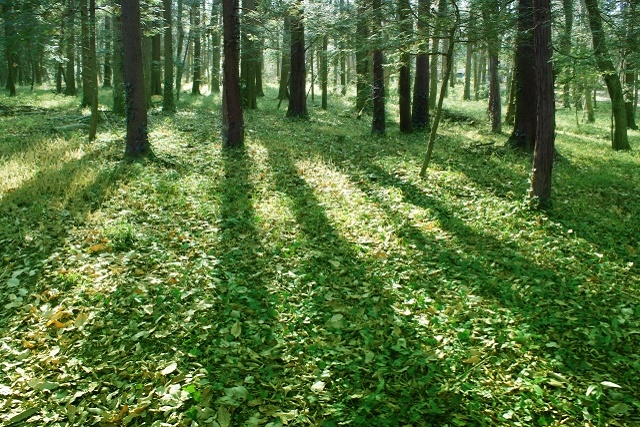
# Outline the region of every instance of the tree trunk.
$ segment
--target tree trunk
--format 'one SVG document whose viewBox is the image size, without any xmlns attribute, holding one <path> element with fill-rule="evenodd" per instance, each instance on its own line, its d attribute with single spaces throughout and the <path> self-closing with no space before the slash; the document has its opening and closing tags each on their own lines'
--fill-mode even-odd
<svg viewBox="0 0 640 427">
<path fill-rule="evenodd" d="M 436 106 L 436 102 L 438 83 L 438 63 L 441 56 L 440 53 L 440 39 L 442 36 L 442 17 L 447 13 L 447 0 L 439 0 L 435 27 L 433 36 L 431 42 L 432 50 L 431 48 L 430 67 L 430 77 L 429 100 L 429 108 L 433 110 Z"/>
<path fill-rule="evenodd" d="M 606 84 L 611 101 L 612 110 L 614 118 L 615 127 L 612 143 L 613 150 L 626 150 L 630 149 L 627 133 L 627 122 L 626 111 L 620 79 L 609 54 L 604 32 L 603 33 L 602 22 L 598 5 L 597 0 L 585 0 L 585 4 L 588 11 L 589 22 L 592 34 L 594 53 L 597 65 L 599 70 L 602 74 Z"/>
<path fill-rule="evenodd" d="M 561 37 L 560 47 L 563 55 L 569 56 L 571 53 L 571 42 L 574 12 L 573 9 L 573 0 L 563 0 L 562 2 L 565 20 L 564 30 Z M 565 70 L 564 77 L 565 81 L 563 85 L 563 108 L 571 108 L 570 87 L 570 77 L 567 70 Z"/>
<path fill-rule="evenodd" d="M 216 2 L 212 5 L 211 28 L 213 28 L 213 32 L 211 40 L 212 46 L 212 52 L 211 85 L 211 93 L 220 93 L 220 59 L 221 61 L 220 43 L 221 39 L 219 30 L 216 28 L 220 21 L 219 3 Z"/>
<path fill-rule="evenodd" d="M 429 0 L 418 0 L 418 13 L 417 30 L 419 39 L 418 52 L 416 58 L 412 112 L 412 117 L 413 127 L 418 130 L 429 128 L 429 58 L 428 51 L 429 29 L 428 17 L 429 15 Z"/>
<path fill-rule="evenodd" d="M 75 76 L 75 33 L 74 29 L 75 13 L 75 0 L 68 0 L 67 9 L 67 26 L 66 55 L 67 59 L 66 74 L 65 80 L 66 84 L 64 94 L 68 96 L 75 96 L 77 92 Z"/>
<path fill-rule="evenodd" d="M 244 129 L 241 92 L 239 74 L 239 44 L 240 34 L 239 11 L 239 0 L 222 0 L 223 32 L 224 59 L 223 68 L 222 120 L 222 138 L 224 147 L 233 148 L 243 146 L 244 138 Z"/>
<path fill-rule="evenodd" d="M 163 0 L 163 4 L 164 40 L 164 84 L 163 107 L 163 111 L 168 112 L 175 112 L 175 106 L 173 88 L 174 90 L 174 70 L 173 51 L 172 22 L 172 0 Z"/>
<path fill-rule="evenodd" d="M 111 56 L 112 51 L 111 40 L 112 33 L 111 30 L 111 17 L 107 15 L 104 20 L 105 40 L 104 44 L 105 48 L 105 52 L 103 70 L 103 87 L 112 87 L 112 79 Z"/>
<path fill-rule="evenodd" d="M 242 0 L 243 18 L 243 30 L 241 34 L 241 83 L 243 98 L 243 106 L 250 109 L 257 109 L 256 75 L 257 57 L 257 52 L 255 40 L 256 36 L 254 32 L 255 24 L 253 15 L 255 12 L 255 0 Z"/>
<path fill-rule="evenodd" d="M 81 28 L 81 50 L 82 72 L 82 95 L 81 108 L 90 107 L 91 103 L 92 88 L 89 53 L 90 49 L 89 21 L 88 0 L 80 0 Z"/>
<path fill-rule="evenodd" d="M 587 123 L 595 123 L 595 113 L 591 95 L 592 91 L 590 87 L 586 87 L 584 93 L 585 91 L 585 103 L 584 107 L 586 111 L 587 117 Z"/>
<path fill-rule="evenodd" d="M 496 0 L 492 0 L 482 5 L 482 11 L 483 19 L 485 26 L 485 37 L 487 42 L 487 46 L 489 61 L 489 75 L 490 79 L 488 112 L 490 117 L 491 122 L 492 132 L 500 134 L 502 121 L 501 116 L 501 106 L 500 83 L 498 70 L 499 64 L 499 59 L 498 55 L 500 46 L 500 38 L 495 20 L 499 15 L 499 5 Z"/>
<path fill-rule="evenodd" d="M 300 118 L 308 118 L 308 114 L 306 102 L 306 96 L 305 83 L 306 79 L 305 58 L 304 24 L 303 19 L 302 0 L 297 0 L 297 6 L 291 17 L 291 66 L 290 89 L 290 97 L 287 114 L 287 117 Z"/>
<path fill-rule="evenodd" d="M 411 104 L 411 88 L 410 65 L 410 54 L 408 50 L 405 50 L 400 53 L 400 63 L 398 84 L 399 100 L 399 122 L 400 132 L 405 133 L 412 133 Z M 400 23 L 400 29 L 402 36 L 408 40 L 411 38 L 413 25 L 411 17 L 411 12 L 409 0 L 398 0 L 398 15 Z"/>
<path fill-rule="evenodd" d="M 535 59 L 537 90 L 537 118 L 535 148 L 533 164 L 533 172 L 531 182 L 531 195 L 537 202 L 540 207 L 548 207 L 551 203 L 551 188 L 554 148 L 555 120 L 553 70 L 551 59 L 552 54 L 551 41 L 551 11 L 550 0 L 534 0 L 534 14 L 535 18 L 534 33 Z"/>
<path fill-rule="evenodd" d="M 359 113 L 366 109 L 370 104 L 370 98 L 371 94 L 368 83 L 369 69 L 369 59 L 370 51 L 368 39 L 369 33 L 366 16 L 367 16 L 367 0 L 357 0 L 356 36 L 356 46 L 355 50 L 356 62 L 356 110 Z"/>
<path fill-rule="evenodd" d="M 626 39 L 623 51 L 624 86 L 623 87 L 625 104 L 627 119 L 627 125 L 629 129 L 639 129 L 635 122 L 635 93 L 637 76 L 636 73 L 638 45 L 638 38 L 640 34 L 638 30 L 637 17 L 637 9 L 639 0 L 631 0 L 624 4 L 623 9 L 623 13 L 626 30 Z"/>
<path fill-rule="evenodd" d="M 264 97 L 263 78 L 264 58 L 263 43 L 261 40 L 258 44 L 258 56 L 256 66 L 256 76 L 255 80 L 256 90 L 256 95 L 259 97 Z"/>
<path fill-rule="evenodd" d="M 323 37 L 321 59 L 320 75 L 321 83 L 321 88 L 322 96 L 321 107 L 323 110 L 327 110 L 328 98 L 328 52 L 328 35 L 325 34 Z"/>
<path fill-rule="evenodd" d="M 471 34 L 467 34 L 468 39 L 466 43 L 466 52 L 465 71 L 465 75 L 463 96 L 463 100 L 467 101 L 471 99 L 471 81 L 472 65 L 473 47 L 473 43 L 469 39 Z"/>
<path fill-rule="evenodd" d="M 122 20 L 121 11 L 119 10 L 112 16 L 113 38 L 113 46 L 114 50 L 113 55 L 113 112 L 118 115 L 124 116 L 126 112 L 125 87 L 124 82 L 124 62 L 123 51 L 122 28 Z"/>
<path fill-rule="evenodd" d="M 382 26 L 382 7 L 381 0 L 373 0 L 373 20 L 372 31 L 375 38 L 373 50 L 373 82 L 372 87 L 373 109 L 373 113 L 371 133 L 375 135 L 384 135 L 386 130 L 385 105 L 384 70 L 383 66 L 384 64 L 383 51 L 381 46 Z"/>
<path fill-rule="evenodd" d="M 291 56 L 291 18 L 289 14 L 286 14 L 284 18 L 283 28 L 281 62 L 279 78 L 279 90 L 278 99 L 281 101 L 285 99 L 289 99 L 289 82 L 290 78 Z"/>
<path fill-rule="evenodd" d="M 130 159 L 135 159 L 149 154 L 151 150 L 147 132 L 147 109 L 143 68 L 142 41 L 139 0 L 122 0 L 122 23 L 124 55 L 124 72 L 126 92 L 127 118 L 127 128 L 125 156 Z"/>
<path fill-rule="evenodd" d="M 15 79 L 16 69 L 15 65 L 17 61 L 16 59 L 15 42 L 14 38 L 15 36 L 15 30 L 13 24 L 13 19 L 11 5 L 7 3 L 3 3 L 2 8 L 4 21 L 5 39 L 5 56 L 7 63 L 7 81 L 6 86 L 9 92 L 9 96 L 16 96 L 16 88 Z"/>
<path fill-rule="evenodd" d="M 161 49 L 161 34 L 159 31 L 163 21 L 159 16 L 154 29 L 155 32 L 151 39 L 151 45 L 152 49 L 151 56 L 151 95 L 162 95 L 162 86 L 161 82 L 162 72 Z"/>
<path fill-rule="evenodd" d="M 91 112 L 89 132 L 89 140 L 92 141 L 96 139 L 98 119 L 98 86 L 97 73 L 98 69 L 97 62 L 96 35 L 96 18 L 95 14 L 96 4 L 96 0 L 89 0 L 89 17 L 88 21 L 89 25 L 89 49 L 88 56 L 90 77 L 89 78 L 90 88 L 89 92 L 90 96 L 90 103 Z"/>
<path fill-rule="evenodd" d="M 533 8 L 533 0 L 520 0 L 518 7 L 518 17 L 516 39 L 514 76 L 515 94 L 514 128 L 507 144 L 511 147 L 532 153 L 535 145 L 537 96 L 536 81 L 536 68 L 535 52 L 533 40 L 534 25 Z"/>
<path fill-rule="evenodd" d="M 176 22 L 178 38 L 178 44 L 176 50 L 176 71 L 175 80 L 176 100 L 179 101 L 182 84 L 182 75 L 184 67 L 184 60 L 182 55 L 185 36 L 184 33 L 184 26 L 182 21 L 183 17 L 183 0 L 177 0 L 177 13 Z"/>
<path fill-rule="evenodd" d="M 201 74 L 202 72 L 201 65 L 202 57 L 201 46 L 202 42 L 200 25 L 201 17 L 201 12 L 200 8 L 201 4 L 201 0 L 195 0 L 192 5 L 191 11 L 193 18 L 193 27 L 190 31 L 192 32 L 194 45 L 193 50 L 193 72 L 192 91 L 192 95 L 200 95 Z"/>
</svg>

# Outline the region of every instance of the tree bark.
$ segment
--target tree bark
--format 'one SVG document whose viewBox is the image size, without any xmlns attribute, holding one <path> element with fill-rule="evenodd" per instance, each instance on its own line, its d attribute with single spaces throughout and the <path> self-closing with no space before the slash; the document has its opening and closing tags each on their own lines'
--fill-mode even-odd
<svg viewBox="0 0 640 427">
<path fill-rule="evenodd" d="M 373 50 L 373 83 L 372 87 L 373 109 L 373 113 L 371 133 L 375 135 L 384 135 L 386 130 L 385 98 L 384 75 L 384 64 L 383 51 L 381 46 L 382 20 L 382 10 L 381 0 L 373 0 L 373 20 L 372 31 L 375 38 Z"/>
<path fill-rule="evenodd" d="M 244 129 L 242 105 L 242 99 L 239 74 L 239 41 L 240 35 L 239 12 L 239 0 L 222 0 L 223 30 L 224 61 L 223 66 L 222 122 L 222 135 L 223 145 L 228 148 L 234 148 L 243 146 L 244 140 Z"/>
<path fill-rule="evenodd" d="M 298 0 L 296 9 L 291 17 L 291 66 L 290 89 L 290 97 L 287 114 L 287 117 L 300 118 L 308 119 L 308 114 L 306 102 L 306 97 L 305 80 L 306 82 L 304 27 L 302 5 L 302 0 Z"/>
<path fill-rule="evenodd" d="M 567 56 L 571 54 L 571 40 L 574 14 L 573 7 L 573 0 L 563 0 L 562 2 L 565 20 L 565 24 L 561 38 L 560 46 L 563 54 Z M 566 69 L 564 77 L 565 81 L 563 84 L 563 108 L 571 108 L 570 85 L 570 77 Z"/>
<path fill-rule="evenodd" d="M 89 87 L 91 115 L 90 119 L 89 136 L 89 140 L 92 141 L 96 139 L 98 120 L 98 84 L 97 73 L 98 69 L 97 62 L 96 35 L 96 18 L 95 14 L 96 4 L 96 0 L 89 0 L 89 17 L 88 21 L 89 25 L 89 50 L 88 54 L 89 68 L 90 73 L 89 77 L 90 89 Z"/>
<path fill-rule="evenodd" d="M 398 84 L 399 100 L 399 122 L 400 132 L 405 133 L 411 133 L 413 129 L 411 115 L 411 87 L 410 64 L 410 54 L 408 50 L 405 50 L 400 53 L 400 63 Z M 413 25 L 409 0 L 398 0 L 398 15 L 400 23 L 400 30 L 404 39 L 408 40 L 411 38 Z"/>
<path fill-rule="evenodd" d="M 162 95 L 162 85 L 161 81 L 162 73 L 161 48 L 162 43 L 160 29 L 163 21 L 161 17 L 155 20 L 154 33 L 151 39 L 151 45 L 152 49 L 151 56 L 151 95 Z"/>
<path fill-rule="evenodd" d="M 202 69 L 201 67 L 202 57 L 201 58 L 202 52 L 202 41 L 200 25 L 201 17 L 201 0 L 195 0 L 192 5 L 191 11 L 194 25 L 192 30 L 194 47 L 193 48 L 193 72 L 192 91 L 192 95 L 200 95 L 200 89 Z"/>
<path fill-rule="evenodd" d="M 75 96 L 77 92 L 75 76 L 75 33 L 74 29 L 75 13 L 75 0 L 68 0 L 67 7 L 67 26 L 66 55 L 67 59 L 65 84 L 65 89 L 64 94 L 68 96 Z"/>
<path fill-rule="evenodd" d="M 433 36 L 431 40 L 432 50 L 431 48 L 430 67 L 430 77 L 429 100 L 429 108 L 433 110 L 436 106 L 436 102 L 438 83 L 438 61 L 441 56 L 439 51 L 440 47 L 440 39 L 443 35 L 442 18 L 447 12 L 447 0 L 439 0 L 436 22 Z"/>
<path fill-rule="evenodd" d="M 90 107 L 91 103 L 92 88 L 89 53 L 90 49 L 89 20 L 88 0 L 80 0 L 81 28 L 81 52 L 82 74 L 82 95 L 81 108 Z"/>
<path fill-rule="evenodd" d="M 555 120 L 553 70 L 551 60 L 552 53 L 551 44 L 551 11 L 550 0 L 534 0 L 534 14 L 535 18 L 534 33 L 535 59 L 537 90 L 537 116 L 536 135 L 531 186 L 531 195 L 540 207 L 548 207 L 551 203 L 551 186 L 554 148 Z"/>
<path fill-rule="evenodd" d="M 119 10 L 112 16 L 113 38 L 113 46 L 114 50 L 113 55 L 113 112 L 118 115 L 124 116 L 126 112 L 125 87 L 124 82 L 124 64 L 123 49 L 121 11 Z"/>
<path fill-rule="evenodd" d="M 4 21 L 5 41 L 5 58 L 7 62 L 7 79 L 6 86 L 9 91 L 9 96 L 16 96 L 16 69 L 15 65 L 17 61 L 16 59 L 15 33 L 13 22 L 12 9 L 10 4 L 4 2 L 2 9 Z"/>
<path fill-rule="evenodd" d="M 182 55 L 185 36 L 184 33 L 184 26 L 182 21 L 183 17 L 183 0 L 177 0 L 177 13 L 176 22 L 178 38 L 178 42 L 176 50 L 176 67 L 175 80 L 176 100 L 179 101 L 182 84 L 182 75 L 184 67 L 184 61 Z"/>
<path fill-rule="evenodd" d="M 536 73 L 536 60 L 533 39 L 534 25 L 533 0 L 520 0 L 518 7 L 518 20 L 517 25 L 514 74 L 513 79 L 515 87 L 515 110 L 513 131 L 507 143 L 510 147 L 532 153 L 535 145 L 537 96 Z"/>
<path fill-rule="evenodd" d="M 356 47 L 355 51 L 356 61 L 356 111 L 361 112 L 370 106 L 371 92 L 368 84 L 369 68 L 369 59 L 370 51 L 368 39 L 369 37 L 369 31 L 366 18 L 367 14 L 367 0 L 357 0 L 356 37 Z"/>
<path fill-rule="evenodd" d="M 255 0 L 242 0 L 243 18 L 242 26 L 243 30 L 241 36 L 241 83 L 243 98 L 243 106 L 250 109 L 257 109 L 256 75 L 257 62 L 257 52 L 255 40 L 255 23 L 253 15 L 255 12 Z"/>
<path fill-rule="evenodd" d="M 103 87 L 112 87 L 112 68 L 111 61 L 112 51 L 111 40 L 112 36 L 111 25 L 111 17 L 107 15 L 104 20 L 105 40 L 104 44 L 105 48 L 105 52 L 103 70 Z"/>
<path fill-rule="evenodd" d="M 489 61 L 489 75 L 490 79 L 488 112 L 490 117 L 492 132 L 500 134 L 502 121 L 501 116 L 501 105 L 500 84 L 498 68 L 499 64 L 499 59 L 498 55 L 500 46 L 500 38 L 495 20 L 499 15 L 499 5 L 496 0 L 492 0 L 482 5 L 482 13 L 485 26 L 485 37 L 487 42 L 487 46 Z"/>
<path fill-rule="evenodd" d="M 212 57 L 211 80 L 211 93 L 220 93 L 220 64 L 221 56 L 220 45 L 221 39 L 219 30 L 216 28 L 220 21 L 219 3 L 215 2 L 212 6 L 211 27 L 214 28 L 211 41 L 212 45 Z"/>
<path fill-rule="evenodd" d="M 327 109 L 328 99 L 328 36 L 326 33 L 323 37 L 321 59 L 320 75 L 321 83 L 321 90 L 322 94 L 321 107 L 324 111 Z"/>
<path fill-rule="evenodd" d="M 420 41 L 418 45 L 418 53 L 416 58 L 412 112 L 412 117 L 413 127 L 418 130 L 429 128 L 429 57 L 428 53 L 429 25 L 428 19 L 429 13 L 429 0 L 418 0 L 418 11 L 417 32 Z"/>
<path fill-rule="evenodd" d="M 149 154 L 151 150 L 147 132 L 147 109 L 143 68 L 141 23 L 140 22 L 140 7 L 139 0 L 122 0 L 122 24 L 124 55 L 124 77 L 126 92 L 127 118 L 127 130 L 125 156 L 130 159 L 136 159 Z"/>
<path fill-rule="evenodd" d="M 611 101 L 612 110 L 614 118 L 614 132 L 612 140 L 612 148 L 615 150 L 626 150 L 630 149 L 627 133 L 627 122 L 626 111 L 620 79 L 609 54 L 597 0 L 585 0 L 593 42 L 594 54 L 599 71 L 601 72 L 606 84 Z"/>
<path fill-rule="evenodd" d="M 283 28 L 282 45 L 281 62 L 279 78 L 279 90 L 278 99 L 281 101 L 290 97 L 289 90 L 290 71 L 291 63 L 291 17 L 287 13 L 284 18 Z"/>
<path fill-rule="evenodd" d="M 173 51 L 172 22 L 172 0 L 163 0 L 164 40 L 164 78 L 163 111 L 168 112 L 175 112 L 174 89 L 174 70 Z"/>
</svg>

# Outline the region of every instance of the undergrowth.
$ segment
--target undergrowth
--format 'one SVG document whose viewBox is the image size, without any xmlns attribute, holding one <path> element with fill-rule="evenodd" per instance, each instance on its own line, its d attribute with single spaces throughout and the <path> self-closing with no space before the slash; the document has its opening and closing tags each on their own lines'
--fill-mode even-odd
<svg viewBox="0 0 640 427">
<path fill-rule="evenodd" d="M 0 312 L 0 413 L 5 424 L 38 425 L 269 426 L 290 425 L 355 426 L 632 425 L 640 424 L 640 349 L 639 259 L 640 163 L 637 152 L 612 152 L 608 143 L 607 120 L 575 125 L 575 113 L 559 110 L 552 209 L 532 211 L 527 203 L 531 158 L 503 148 L 507 135 L 490 134 L 482 102 L 457 103 L 450 94 L 449 109 L 472 119 L 445 121 L 440 128 L 431 169 L 423 181 L 417 175 L 428 135 L 401 136 L 392 122 L 385 137 L 369 136 L 369 118 L 357 119 L 347 99 L 333 98 L 328 112 L 312 104 L 309 122 L 287 121 L 270 91 L 258 110 L 246 112 L 246 149 L 227 152 L 220 147 L 219 98 L 183 96 L 178 114 L 165 116 L 156 105 L 150 115 L 151 139 L 156 158 L 136 163 L 123 163 L 123 120 L 104 112 L 98 140 L 89 144 L 81 131 L 59 134 L 52 127 L 83 119 L 73 100 L 43 91 L 0 102 L 17 110 L 0 118 L 0 286 L 5 297 Z M 633 147 L 637 148 L 638 133 L 630 132 Z"/>
</svg>

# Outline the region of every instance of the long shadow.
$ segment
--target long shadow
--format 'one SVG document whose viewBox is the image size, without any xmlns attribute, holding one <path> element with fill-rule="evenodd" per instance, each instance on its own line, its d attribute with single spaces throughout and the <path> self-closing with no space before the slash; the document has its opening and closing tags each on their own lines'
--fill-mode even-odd
<svg viewBox="0 0 640 427">
<path fill-rule="evenodd" d="M 299 346 L 298 368 L 306 366 L 308 376 L 312 375 L 311 382 L 322 379 L 328 384 L 325 397 L 317 403 L 312 401 L 313 407 L 321 411 L 323 425 L 335 425 L 350 418 L 357 425 L 402 425 L 407 422 L 420 422 L 424 425 L 442 425 L 460 403 L 461 397 L 450 393 L 438 393 L 443 369 L 437 363 L 428 359 L 421 349 L 422 344 L 415 329 L 404 326 L 400 329 L 394 319 L 393 305 L 398 303 L 391 295 L 392 284 L 398 274 L 383 262 L 376 263 L 362 254 L 336 230 L 309 184 L 302 178 L 288 151 L 281 148 L 269 147 L 269 163 L 275 175 L 275 190 L 288 196 L 300 234 L 296 249 L 305 262 L 293 261 L 289 266 L 300 281 L 290 292 L 306 296 L 302 301 L 298 298 L 290 310 L 297 314 L 297 324 L 289 326 L 289 334 L 305 337 Z M 406 342 L 406 347 L 390 346 L 389 337 L 396 337 Z M 361 354 L 352 354 L 352 348 L 361 349 Z M 394 399 L 395 394 L 401 394 L 404 399 Z M 335 403 L 322 405 L 323 401 Z M 414 380 L 415 387 L 408 386 Z M 329 365 L 325 360 L 334 360 Z"/>
<path fill-rule="evenodd" d="M 565 375 L 580 377 L 593 383 L 602 378 L 616 378 L 626 384 L 625 391 L 634 390 L 633 384 L 640 368 L 634 360 L 634 350 L 640 346 L 640 340 L 633 334 L 616 330 L 616 323 L 612 321 L 620 307 L 629 306 L 629 297 L 615 288 L 599 289 L 597 284 L 589 284 L 587 275 L 580 271 L 580 265 L 567 268 L 567 264 L 538 265 L 523 254 L 523 249 L 514 243 L 500 240 L 470 228 L 445 205 L 422 189 L 367 160 L 359 162 L 357 155 L 348 156 L 348 164 L 344 171 L 350 178 L 352 183 L 386 211 L 389 216 L 402 225 L 397 231 L 398 235 L 422 251 L 423 262 L 429 267 L 433 267 L 435 259 L 442 270 L 441 284 L 435 284 L 416 277 L 414 281 L 430 287 L 451 283 L 458 288 L 460 280 L 476 278 L 475 282 L 464 284 L 488 300 L 495 300 L 498 307 L 508 308 L 523 324 L 523 344 L 557 366 L 554 368 Z M 453 250 L 441 242 L 428 236 L 392 205 L 378 196 L 376 186 L 401 190 L 403 201 L 431 212 L 445 230 L 452 235 L 459 250 Z M 334 165 L 346 161 L 342 155 L 332 156 L 329 150 L 313 152 Z M 636 392 L 632 392 L 625 397 L 627 402 L 639 398 Z M 496 339 L 501 340 L 510 339 L 496 330 Z M 576 349 L 575 344 L 582 341 L 575 336 L 582 337 L 584 345 Z M 609 357 L 613 364 L 603 363 L 602 357 Z"/>
</svg>

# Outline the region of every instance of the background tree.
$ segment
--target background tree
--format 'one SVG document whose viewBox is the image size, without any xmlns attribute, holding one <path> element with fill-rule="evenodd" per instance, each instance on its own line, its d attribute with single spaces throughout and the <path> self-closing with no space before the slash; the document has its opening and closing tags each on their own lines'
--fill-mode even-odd
<svg viewBox="0 0 640 427">
<path fill-rule="evenodd" d="M 125 157 L 135 159 L 148 155 L 151 151 L 148 135 L 147 124 L 147 107 L 143 69 L 141 20 L 140 5 L 139 0 L 122 0 L 121 4 L 122 10 L 122 22 L 124 65 L 124 78 L 126 93 L 127 114 L 126 119 L 127 127 Z"/>
<path fill-rule="evenodd" d="M 222 138 L 224 146 L 232 148 L 243 146 L 244 138 L 244 126 L 239 71 L 239 44 L 240 34 L 239 11 L 239 0 L 222 0 L 223 30 L 224 61 L 223 68 L 222 123 Z"/>
<path fill-rule="evenodd" d="M 398 83 L 399 105 L 399 124 L 401 133 L 408 133 L 412 132 L 411 106 L 411 87 L 410 64 L 410 53 L 407 47 L 401 47 Z M 398 7 L 398 15 L 402 44 L 406 46 L 410 45 L 412 34 L 413 23 L 411 17 L 411 7 L 408 0 L 398 0 L 397 9 Z"/>
<path fill-rule="evenodd" d="M 258 60 L 257 59 L 258 54 L 256 40 L 256 23 L 254 18 L 256 7 L 255 0 L 242 0 L 242 21 L 241 44 L 241 85 L 243 96 L 243 106 L 252 109 L 257 109 L 257 94 L 256 81 Z"/>
<path fill-rule="evenodd" d="M 74 27 L 75 23 L 76 7 L 76 2 L 73 0 L 67 0 L 67 6 L 66 13 L 67 23 L 65 27 L 67 36 L 66 43 L 66 58 L 65 83 L 65 87 L 64 94 L 68 96 L 75 96 L 77 91 L 75 77 L 75 31 Z"/>
<path fill-rule="evenodd" d="M 202 41 L 200 24 L 201 25 L 201 0 L 193 0 L 190 11 L 192 17 L 193 27 L 189 30 L 193 35 L 193 70 L 192 95 L 200 95 L 200 90 L 202 67 L 201 65 L 202 61 Z"/>
<path fill-rule="evenodd" d="M 172 24 L 172 0 L 163 0 L 164 40 L 164 80 L 163 111 L 168 112 L 175 112 L 175 104 L 173 90 L 174 70 Z"/>
<path fill-rule="evenodd" d="M 376 135 L 384 135 L 386 130 L 384 71 L 383 67 L 384 63 L 383 50 L 381 45 L 382 41 L 382 5 L 381 0 L 373 0 L 373 15 L 372 32 L 375 37 L 373 51 L 373 80 L 372 87 L 373 109 L 373 114 L 371 132 Z"/>
<path fill-rule="evenodd" d="M 417 38 L 418 36 L 413 97 L 412 114 L 413 127 L 416 129 L 423 129 L 428 128 L 429 124 L 429 58 L 428 51 L 429 29 L 429 0 L 418 0 Z"/>
<path fill-rule="evenodd" d="M 302 0 L 297 0 L 296 6 L 291 13 L 291 61 L 290 84 L 289 83 L 290 95 L 287 117 L 300 118 L 308 118 L 308 114 L 306 100 L 306 81 L 305 54 L 306 50 L 304 24 L 302 4 Z"/>
</svg>

